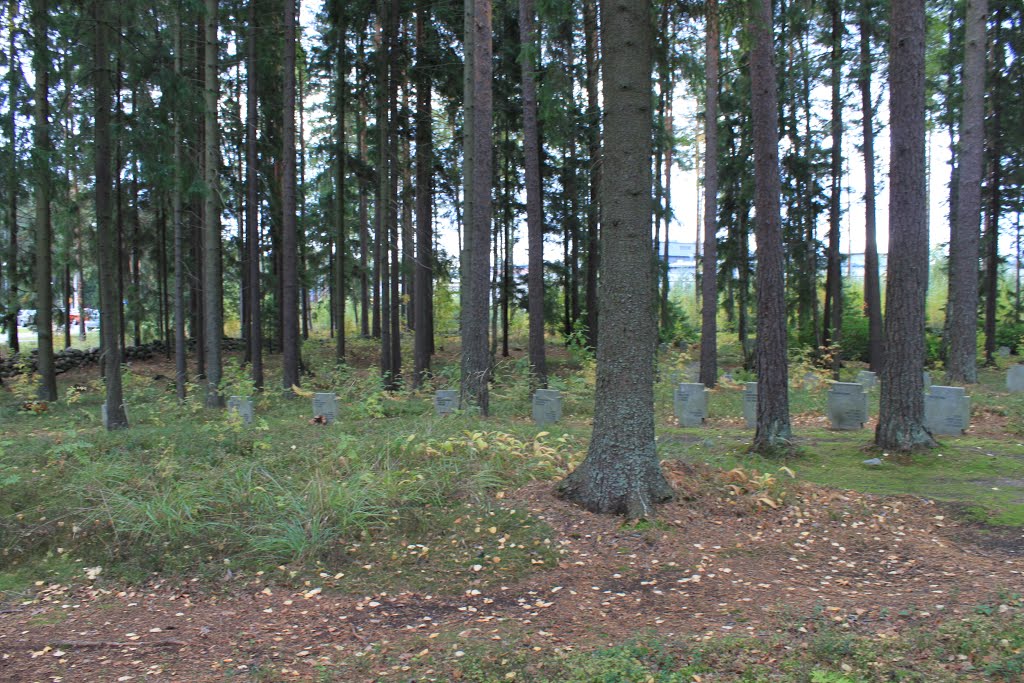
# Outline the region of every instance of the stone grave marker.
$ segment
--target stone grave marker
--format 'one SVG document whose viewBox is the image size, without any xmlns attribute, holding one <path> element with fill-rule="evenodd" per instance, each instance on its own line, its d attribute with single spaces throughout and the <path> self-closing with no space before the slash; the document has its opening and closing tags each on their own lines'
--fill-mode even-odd
<svg viewBox="0 0 1024 683">
<path fill-rule="evenodd" d="M 1017 364 L 1009 368 L 1007 375 L 1007 390 L 1012 393 L 1024 393 L 1024 364 Z"/>
<path fill-rule="evenodd" d="M 686 364 L 683 375 L 684 381 L 695 382 L 700 378 L 700 362 L 691 362 Z"/>
<path fill-rule="evenodd" d="M 434 401 L 435 411 L 437 415 L 442 416 L 448 415 L 459 409 L 460 398 L 459 397 L 459 391 L 455 390 L 438 390 L 435 394 Z"/>
<path fill-rule="evenodd" d="M 704 385 L 699 383 L 679 383 L 674 393 L 674 411 L 680 426 L 685 427 L 699 426 L 704 423 L 707 413 L 707 395 L 708 391 Z"/>
<path fill-rule="evenodd" d="M 970 420 L 970 398 L 963 387 L 955 387 L 932 385 L 925 397 L 925 426 L 934 435 L 960 435 L 968 428 Z"/>
<path fill-rule="evenodd" d="M 802 381 L 804 390 L 813 390 L 817 389 L 821 381 L 818 375 L 812 371 L 808 371 L 803 377 Z"/>
<path fill-rule="evenodd" d="M 877 374 L 871 371 L 862 370 L 858 372 L 856 382 L 862 385 L 869 390 L 874 389 L 877 385 L 878 381 Z"/>
<path fill-rule="evenodd" d="M 230 396 L 227 402 L 227 410 L 238 414 L 241 418 L 244 424 L 252 424 L 254 417 L 254 409 L 252 399 L 248 397 L 236 396 Z"/>
<path fill-rule="evenodd" d="M 109 422 L 107 404 L 105 401 L 101 406 L 101 418 L 102 424 L 104 428 L 108 428 L 108 420 Z M 125 408 L 125 414 L 127 419 L 127 411 Z"/>
<path fill-rule="evenodd" d="M 1011 350 L 1008 346 L 999 346 L 996 352 L 996 355 L 1003 358 L 1009 357 Z"/>
<path fill-rule="evenodd" d="M 338 406 L 336 393 L 322 393 L 318 392 L 313 395 L 312 406 L 314 419 L 322 417 L 327 424 L 332 424 L 336 421 L 338 414 Z"/>
<path fill-rule="evenodd" d="M 532 418 L 537 425 L 543 425 L 556 423 L 560 421 L 562 416 L 562 399 L 560 391 L 548 389 L 539 389 L 535 391 L 532 400 Z"/>
<path fill-rule="evenodd" d="M 743 408 L 746 425 L 749 428 L 756 428 L 757 420 L 757 398 L 758 382 L 746 382 L 743 398 Z"/>
<path fill-rule="evenodd" d="M 827 412 L 833 429 L 842 430 L 853 430 L 862 429 L 868 418 L 868 389 L 860 383 L 853 383 L 833 382 L 830 388 L 828 396 Z"/>
</svg>

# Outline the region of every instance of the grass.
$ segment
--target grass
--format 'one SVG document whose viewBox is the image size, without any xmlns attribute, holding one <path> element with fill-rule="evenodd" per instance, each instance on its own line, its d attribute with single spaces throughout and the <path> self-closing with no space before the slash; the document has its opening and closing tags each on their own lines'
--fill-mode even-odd
<svg viewBox="0 0 1024 683">
<path fill-rule="evenodd" d="M 284 398 L 274 373 L 255 400 L 257 421 L 247 426 L 221 411 L 203 409 L 199 387 L 180 405 L 169 380 L 129 371 L 124 378 L 131 429 L 108 434 L 99 424 L 102 384 L 97 380 L 61 383 L 62 399 L 38 414 L 19 409 L 32 387 L 25 378 L 0 389 L 0 597 L 12 601 L 41 581 L 80 582 L 88 568 L 102 567 L 103 577 L 138 584 L 155 574 L 201 579 L 211 588 L 224 577 L 267 572 L 277 581 L 299 585 L 313 576 L 324 587 L 352 592 L 410 589 L 438 594 L 509 582 L 558 561 L 545 523 L 501 504 L 504 492 L 532 481 L 555 481 L 584 457 L 590 430 L 595 379 L 593 361 L 580 354 L 554 353 L 552 387 L 563 391 L 565 422 L 542 431 L 529 420 L 529 380 L 523 359 L 503 360 L 496 366 L 491 418 L 433 416 L 431 390 L 456 385 L 457 362 L 440 360 L 433 386 L 422 392 L 383 393 L 373 369 L 334 365 L 327 340 L 307 342 L 303 353 L 314 374 L 304 379 L 304 389 L 338 393 L 340 417 L 332 426 L 311 424 L 309 398 Z M 856 683 L 880 681 L 1012 680 L 1024 670 L 1024 625 L 1018 615 L 983 609 L 975 618 L 932 632 L 924 629 L 890 640 L 818 624 L 807 634 L 780 633 L 753 640 L 671 641 L 642 639 L 612 647 L 593 641 L 584 651 L 536 649 L 522 634 L 503 633 L 503 640 L 461 645 L 459 658 L 432 645 L 415 667 L 473 680 L 586 681 L 781 681 Z M 937 450 L 905 458 L 872 452 L 869 432 L 836 432 L 802 421 L 796 425 L 799 455 L 785 463 L 803 480 L 879 494 L 911 495 L 959 504 L 977 519 L 996 525 L 1024 526 L 1024 397 L 1005 394 L 1002 372 L 987 369 L 973 393 L 975 422 L 999 419 L 1010 436 L 994 432 L 944 439 Z M 682 430 L 672 420 L 672 379 L 691 359 L 673 351 L 663 356 L 655 394 L 660 456 L 744 471 L 778 472 L 780 464 L 748 453 L 752 433 L 742 426 L 742 372 L 712 392 L 710 425 Z M 826 388 L 800 383 L 791 390 L 791 411 L 802 418 L 823 412 Z M 234 360 L 225 367 L 225 394 L 252 394 L 244 370 Z M 356 680 L 365 660 L 322 671 L 322 680 Z M 354 357 L 374 358 L 371 342 L 351 341 Z M 372 666 L 411 666 L 381 652 Z M 270 673 L 238 673 L 239 680 L 276 680 Z M 868 469 L 862 461 L 879 454 L 883 466 Z M 802 378 L 808 369 L 799 364 L 790 373 Z M 658 530 L 658 519 L 637 528 Z"/>
<path fill-rule="evenodd" d="M 594 362 L 579 354 L 561 357 L 551 385 L 564 391 L 566 420 L 549 434 L 529 422 L 529 383 L 524 359 L 500 361 L 496 367 L 491 418 L 433 416 L 429 392 L 383 393 L 373 371 L 332 364 L 329 342 L 308 341 L 304 352 L 314 373 L 305 388 L 337 392 L 342 411 L 335 425 L 310 425 L 308 398 L 286 398 L 272 389 L 256 397 L 257 422 L 251 426 L 201 406 L 199 387 L 190 387 L 190 399 L 179 406 L 168 380 L 130 372 L 124 377 L 131 429 L 108 434 L 98 423 L 103 388 L 99 380 L 63 387 L 64 398 L 39 415 L 19 409 L 18 396 L 32 391 L 26 378 L 12 383 L 10 399 L 0 401 L 0 551 L 7 567 L 0 581 L 10 585 L 36 568 L 58 574 L 74 570 L 74 564 L 49 562 L 58 546 L 88 567 L 102 561 L 110 572 L 132 578 L 155 572 L 219 576 L 226 564 L 242 572 L 270 564 L 304 568 L 362 566 L 384 556 L 408 560 L 410 546 L 431 547 L 429 558 L 418 557 L 395 582 L 421 586 L 432 573 L 456 578 L 467 548 L 488 545 L 466 533 L 455 520 L 494 514 L 495 493 L 534 480 L 552 480 L 565 474 L 584 455 L 592 408 Z M 1014 438 L 948 437 L 935 452 L 897 459 L 882 455 L 883 467 L 864 467 L 871 435 L 798 426 L 800 456 L 788 464 L 803 478 L 826 485 L 882 494 L 908 494 L 963 504 L 978 518 L 993 524 L 1024 526 L 1024 446 Z M 751 433 L 740 426 L 679 429 L 671 416 L 672 381 L 691 359 L 682 354 L 664 356 L 656 392 L 660 455 L 666 458 L 772 472 L 779 466 L 747 453 Z M 1002 392 L 996 372 L 987 371 L 975 393 L 975 413 L 1016 419 L 1024 415 L 1024 400 Z M 711 394 L 711 419 L 742 414 L 742 384 L 725 382 Z M 825 387 L 799 384 L 790 392 L 793 414 L 821 412 L 825 401 Z M 537 524 L 511 524 L 505 546 L 533 548 L 542 532 Z M 225 394 L 252 394 L 244 369 L 232 360 L 225 369 Z M 528 553 L 506 552 L 498 575 L 527 569 L 539 558 Z M 451 386 L 456 366 L 441 364 L 434 385 Z M 371 357 L 375 348 L 357 339 L 354 355 Z"/>
<path fill-rule="evenodd" d="M 733 636 L 708 639 L 699 636 L 674 639 L 654 634 L 640 634 L 630 642 L 615 644 L 593 642 L 583 648 L 539 645 L 544 640 L 507 627 L 488 632 L 488 640 L 447 633 L 436 639 L 406 643 L 401 654 L 384 651 L 365 653 L 322 671 L 323 680 L 408 680 L 411 672 L 421 681 L 459 680 L 480 683 L 522 682 L 539 683 L 765 683 L 881 683 L 885 682 L 952 683 L 956 681 L 989 681 L 1010 683 L 1024 674 L 1024 616 L 1019 610 L 1011 614 L 981 614 L 937 628 L 923 626 L 909 629 L 899 637 L 864 630 L 854 631 L 830 623 L 827 618 L 809 619 L 796 626 L 759 637 Z"/>
</svg>

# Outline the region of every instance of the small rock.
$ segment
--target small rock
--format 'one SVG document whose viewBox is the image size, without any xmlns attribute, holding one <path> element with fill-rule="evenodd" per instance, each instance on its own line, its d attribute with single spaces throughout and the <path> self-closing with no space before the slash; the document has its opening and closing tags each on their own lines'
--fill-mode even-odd
<svg viewBox="0 0 1024 683">
<path fill-rule="evenodd" d="M 870 459 L 864 460 L 862 464 L 869 467 L 879 467 L 884 463 L 878 458 L 872 458 Z"/>
</svg>

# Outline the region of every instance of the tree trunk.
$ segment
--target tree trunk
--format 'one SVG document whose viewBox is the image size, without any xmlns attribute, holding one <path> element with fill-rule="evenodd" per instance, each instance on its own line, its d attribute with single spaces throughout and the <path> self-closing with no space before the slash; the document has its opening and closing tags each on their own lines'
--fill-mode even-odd
<svg viewBox="0 0 1024 683">
<path fill-rule="evenodd" d="M 924 425 L 925 304 L 928 278 L 928 242 L 925 149 L 925 0 L 893 0 L 891 14 L 889 87 L 891 120 L 890 179 L 890 240 L 887 285 L 885 330 L 886 334 L 886 361 L 882 372 L 879 416 L 875 444 L 881 449 L 905 451 L 936 445 Z"/>
<path fill-rule="evenodd" d="M 337 331 L 335 347 L 335 357 L 338 362 L 344 362 L 346 351 L 345 314 L 347 273 L 345 256 L 347 240 L 345 183 L 347 174 L 346 114 L 348 62 L 346 44 L 347 21 L 344 2 L 336 0 L 334 9 L 336 20 L 335 29 L 335 57 L 336 63 L 335 88 L 336 147 L 335 152 L 335 240 L 336 249 L 334 263 L 335 280 L 332 304 Z"/>
<path fill-rule="evenodd" d="M 49 116 L 49 76 L 50 62 L 47 33 L 48 21 L 48 0 L 33 0 L 31 4 L 31 25 L 34 49 L 32 61 L 35 74 L 35 95 L 33 140 L 34 146 L 32 155 L 35 185 L 35 220 L 36 262 L 35 266 L 36 318 L 38 346 L 37 369 L 39 377 L 38 396 L 40 400 L 55 401 L 57 397 L 53 344 L 52 242 L 50 165 L 53 161 Z"/>
<path fill-rule="evenodd" d="M 10 353 L 20 353 L 17 320 L 20 307 L 18 292 L 18 202 L 20 191 L 19 170 L 17 115 L 19 98 L 19 80 L 20 70 L 16 36 L 16 22 L 19 6 L 18 0 L 10 0 L 9 28 L 9 63 L 16 66 L 8 68 L 8 117 L 6 122 L 7 134 L 11 147 L 11 152 L 8 175 L 8 196 L 7 219 L 8 224 L 7 281 L 7 292 L 5 325 L 7 329 Z"/>
<path fill-rule="evenodd" d="M 984 146 L 984 92 L 987 48 L 986 37 L 988 0 L 968 0 L 962 83 L 964 94 L 960 134 L 956 218 L 950 237 L 949 290 L 947 310 L 949 346 L 946 369 L 946 382 L 977 383 L 977 353 L 978 265 Z"/>
<path fill-rule="evenodd" d="M 655 444 L 653 387 L 656 337 L 651 222 L 651 100 L 652 96 L 651 61 L 652 43 L 649 0 L 625 3 L 614 0 L 602 0 L 602 49 L 604 56 L 605 134 L 602 200 L 604 213 L 600 336 L 597 354 L 597 382 L 593 431 L 586 460 L 559 485 L 562 495 L 594 512 L 625 514 L 632 519 L 654 515 L 654 504 L 670 500 L 672 492 L 660 469 Z"/>
<path fill-rule="evenodd" d="M 879 374 L 884 364 L 884 334 L 881 304 L 881 293 L 876 231 L 876 203 L 874 133 L 874 109 L 871 88 L 872 61 L 871 50 L 871 35 L 873 22 L 871 15 L 871 0 L 862 0 L 860 22 L 860 69 L 858 80 L 862 103 L 863 148 L 865 171 L 865 273 L 864 291 L 865 305 L 869 328 L 869 361 L 871 370 Z"/>
<path fill-rule="evenodd" d="M 1002 178 L 1001 160 L 1003 147 L 1002 106 L 999 97 L 1003 91 L 1002 72 L 1005 62 L 1005 46 L 1001 26 L 1005 10 L 998 4 L 995 11 L 994 32 L 992 40 L 993 66 L 991 89 L 995 96 L 991 98 L 991 126 L 988 132 L 989 142 L 987 151 L 991 162 L 989 181 L 988 209 L 986 213 L 984 286 L 986 294 L 984 315 L 985 353 L 985 366 L 995 368 L 996 332 L 996 321 L 999 279 L 998 274 L 999 261 L 998 246 L 999 226 L 1002 204 L 1001 188 Z"/>
<path fill-rule="evenodd" d="M 752 95 L 751 107 L 755 164 L 755 199 L 757 255 L 757 333 L 756 362 L 758 381 L 757 427 L 752 450 L 765 454 L 788 448 L 791 437 L 788 400 L 787 337 L 781 220 L 778 142 L 778 99 L 770 0 L 756 0 L 751 3 L 750 29 L 752 40 L 750 63 Z"/>
<path fill-rule="evenodd" d="M 834 347 L 831 360 L 833 379 L 838 380 L 841 362 L 842 292 L 841 257 L 841 233 L 842 149 L 843 123 L 842 118 L 842 49 L 843 27 L 841 0 L 829 0 L 829 10 L 831 18 L 831 86 L 832 92 L 830 132 L 831 136 L 831 155 L 828 254 L 827 264 L 825 322 L 824 345 Z"/>
<path fill-rule="evenodd" d="M 534 385 L 539 388 L 547 388 L 544 305 L 543 208 L 542 188 L 540 176 L 540 151 L 534 57 L 537 47 L 534 24 L 534 0 L 520 0 L 520 43 L 526 47 L 522 54 L 523 146 L 525 175 L 527 236 L 528 242 L 528 302 L 529 330 L 528 353 Z M 596 302 L 593 316 L 591 324 L 596 317 Z M 589 268 L 593 267 L 593 254 Z M 592 307 L 588 301 L 588 314 Z M 591 248 L 598 248 L 595 241 Z"/>
<path fill-rule="evenodd" d="M 217 0 L 206 0 L 205 8 L 204 111 L 204 181 L 203 226 L 204 243 L 203 278 L 206 384 L 205 406 L 211 408 L 222 407 L 224 402 L 220 392 L 222 369 L 221 350 L 223 334 L 222 292 L 223 288 L 220 253 L 221 247 L 219 209 L 219 169 L 217 113 L 218 87 L 217 54 L 218 50 L 217 25 Z"/>
<path fill-rule="evenodd" d="M 587 119 L 588 160 L 590 169 L 589 188 L 589 200 L 587 218 L 587 254 L 585 304 L 586 316 L 586 337 L 588 346 L 595 349 L 597 344 L 599 307 L 598 300 L 598 275 L 600 259 L 599 233 L 601 218 L 599 189 L 601 174 L 600 151 L 601 147 L 599 98 L 598 85 L 600 77 L 598 35 L 598 22 L 596 0 L 583 0 L 583 17 L 585 40 L 585 86 L 587 94 Z"/>
<path fill-rule="evenodd" d="M 702 306 L 700 380 L 706 387 L 714 387 L 717 382 L 717 319 L 718 295 L 717 258 L 718 130 L 719 71 L 720 51 L 719 12 L 717 0 L 709 0 L 707 7 L 706 40 L 706 64 L 704 209 L 704 242 L 703 271 L 701 284 Z"/>
<path fill-rule="evenodd" d="M 415 141 L 416 151 L 416 252 L 414 278 L 414 317 L 415 321 L 413 389 L 419 389 L 430 374 L 433 332 L 432 320 L 433 254 L 432 196 L 433 188 L 433 149 L 430 66 L 427 56 L 425 31 L 429 16 L 428 2 L 421 2 L 416 16 L 416 44 L 417 48 Z"/>
<path fill-rule="evenodd" d="M 182 188 L 182 119 L 184 118 L 182 98 L 180 94 L 174 100 L 172 220 L 174 227 L 174 291 L 175 365 L 176 394 L 180 403 L 186 399 L 186 374 L 185 295 L 184 252 L 185 243 Z M 182 52 L 181 17 L 177 11 L 174 18 L 174 68 L 175 80 L 180 82 L 182 75 Z"/>
<path fill-rule="evenodd" d="M 92 12 L 94 23 L 93 66 L 95 143 L 94 147 L 97 244 L 99 274 L 103 371 L 105 380 L 108 430 L 127 428 L 128 423 L 123 400 L 121 369 L 122 349 L 120 345 L 121 335 L 116 277 L 117 265 L 116 235 L 111 218 L 111 82 L 109 30 L 111 20 L 109 0 L 92 0 Z"/>
<path fill-rule="evenodd" d="M 282 298 L 279 303 L 282 315 L 282 384 L 287 394 L 300 383 L 299 368 L 298 263 L 296 212 L 296 155 L 295 132 L 295 101 L 296 95 L 295 72 L 296 48 L 296 6 L 299 0 L 285 0 L 284 25 L 283 110 L 282 160 L 283 170 L 281 182 L 282 206 L 281 268 Z"/>
<path fill-rule="evenodd" d="M 256 3 L 250 3 L 248 13 L 249 25 L 247 29 L 247 72 L 246 175 L 246 238 L 248 275 L 247 279 L 248 293 L 248 314 L 250 327 L 248 337 L 252 380 L 256 390 L 262 390 L 264 383 L 261 276 L 260 260 L 259 197 L 257 142 L 258 111 L 257 90 L 257 25 Z"/>
<path fill-rule="evenodd" d="M 492 208 L 491 193 L 493 160 L 492 153 L 492 40 L 491 0 L 466 0 L 466 40 L 468 44 L 466 66 L 466 128 L 464 145 L 466 164 L 464 175 L 466 207 L 461 289 L 462 295 L 462 319 L 461 394 L 463 406 L 477 406 L 484 417 L 489 413 L 488 381 L 490 366 L 490 356 L 488 347 L 489 247 Z"/>
</svg>

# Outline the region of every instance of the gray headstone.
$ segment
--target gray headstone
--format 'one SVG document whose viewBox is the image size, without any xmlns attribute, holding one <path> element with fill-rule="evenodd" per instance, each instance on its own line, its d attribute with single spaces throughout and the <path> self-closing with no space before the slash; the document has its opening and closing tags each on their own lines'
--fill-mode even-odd
<svg viewBox="0 0 1024 683">
<path fill-rule="evenodd" d="M 232 396 L 228 398 L 227 407 L 228 411 L 236 413 L 240 416 L 244 424 L 252 424 L 254 417 L 254 413 L 253 402 L 251 398 L 239 396 Z"/>
<path fill-rule="evenodd" d="M 560 421 L 562 416 L 562 399 L 561 394 L 558 390 L 544 389 L 539 389 L 535 391 L 532 400 L 532 418 L 536 424 L 541 425 L 556 423 Z"/>
<path fill-rule="evenodd" d="M 868 395 L 866 387 L 859 383 L 848 383 L 836 382 L 831 385 L 828 396 L 827 412 L 833 429 L 842 430 L 853 430 L 862 429 L 868 418 Z"/>
<path fill-rule="evenodd" d="M 876 373 L 871 371 L 862 370 L 858 372 L 856 381 L 867 389 L 870 390 L 876 388 L 878 380 Z"/>
<path fill-rule="evenodd" d="M 757 396 L 758 382 L 746 382 L 743 398 L 743 410 L 747 428 L 755 428 L 757 423 Z"/>
<path fill-rule="evenodd" d="M 816 373 L 809 371 L 803 376 L 802 382 L 805 390 L 813 390 L 817 388 L 821 381 Z"/>
<path fill-rule="evenodd" d="M 704 385 L 699 383 L 679 383 L 674 393 L 674 411 L 680 426 L 687 427 L 700 426 L 707 416 L 707 395 L 708 391 Z"/>
<path fill-rule="evenodd" d="M 699 380 L 700 374 L 700 366 L 699 362 L 691 362 L 686 364 L 684 371 L 684 377 L 691 382 L 695 382 Z"/>
<path fill-rule="evenodd" d="M 434 403 L 436 414 L 440 416 L 448 415 L 459 409 L 460 399 L 458 390 L 439 390 L 435 392 Z"/>
<path fill-rule="evenodd" d="M 105 401 L 101 406 L 101 418 L 102 424 L 104 428 L 108 428 L 108 420 L 109 422 L 107 404 Z M 126 415 L 127 417 L 127 412 L 125 408 Z"/>
<path fill-rule="evenodd" d="M 1024 365 L 1020 364 L 1009 367 L 1007 375 L 1007 390 L 1013 393 L 1020 393 L 1024 392 Z"/>
<path fill-rule="evenodd" d="M 953 387 L 932 385 L 925 397 L 925 426 L 933 435 L 960 435 L 968 428 L 970 419 L 970 398 L 963 387 Z"/>
<path fill-rule="evenodd" d="M 869 467 L 879 467 L 884 463 L 878 458 L 865 459 L 867 460 L 862 461 L 862 465 L 863 464 Z"/>
<path fill-rule="evenodd" d="M 327 424 L 332 424 L 336 421 L 338 414 L 338 410 L 337 395 L 333 393 L 314 393 L 312 403 L 313 417 L 323 417 Z"/>
<path fill-rule="evenodd" d="M 1007 346 L 999 346 L 995 354 L 1000 357 L 1009 357 L 1011 349 Z"/>
</svg>

